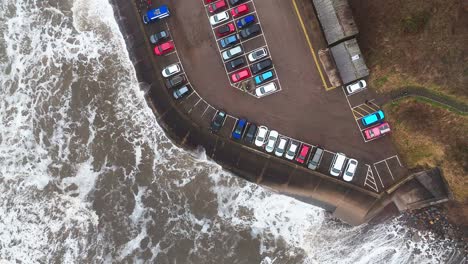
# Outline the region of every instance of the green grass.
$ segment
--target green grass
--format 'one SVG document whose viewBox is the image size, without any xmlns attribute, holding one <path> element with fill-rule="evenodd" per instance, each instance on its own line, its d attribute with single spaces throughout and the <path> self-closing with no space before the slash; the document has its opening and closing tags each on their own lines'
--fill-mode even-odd
<svg viewBox="0 0 468 264">
<path fill-rule="evenodd" d="M 428 22 L 430 18 L 430 13 L 426 11 L 419 11 L 421 12 L 414 13 L 410 15 L 409 15 L 402 19 L 401 24 L 402 29 L 405 33 L 409 33 L 414 34 L 423 31 Z"/>
</svg>

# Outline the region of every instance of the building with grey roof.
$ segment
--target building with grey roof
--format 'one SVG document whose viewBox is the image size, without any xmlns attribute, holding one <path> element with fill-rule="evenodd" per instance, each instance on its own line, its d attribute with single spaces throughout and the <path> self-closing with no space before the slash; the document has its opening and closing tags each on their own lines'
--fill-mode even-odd
<svg viewBox="0 0 468 264">
<path fill-rule="evenodd" d="M 353 17 L 352 12 L 347 0 L 313 0 L 313 1 L 317 14 L 319 20 L 325 35 L 325 37 L 329 46 L 345 39 L 350 38 L 358 34 L 358 29 Z"/>
<path fill-rule="evenodd" d="M 369 70 L 366 65 L 362 54 L 356 39 L 354 38 L 338 44 L 330 48 L 330 50 L 338 70 L 341 79 L 343 84 L 347 84 L 359 79 L 361 79 L 369 75 Z"/>
</svg>

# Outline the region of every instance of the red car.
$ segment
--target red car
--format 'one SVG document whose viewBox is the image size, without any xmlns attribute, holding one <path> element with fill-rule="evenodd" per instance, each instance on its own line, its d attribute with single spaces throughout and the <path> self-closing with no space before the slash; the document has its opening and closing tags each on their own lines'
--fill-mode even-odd
<svg viewBox="0 0 468 264">
<path fill-rule="evenodd" d="M 243 4 L 234 8 L 230 11 L 233 18 L 240 16 L 247 13 L 249 10 L 247 4 Z"/>
<path fill-rule="evenodd" d="M 218 37 L 221 37 L 232 33 L 236 30 L 235 29 L 234 23 L 228 23 L 228 24 L 221 26 L 216 29 L 216 33 Z"/>
<path fill-rule="evenodd" d="M 297 155 L 296 162 L 297 162 L 301 164 L 305 164 L 304 163 L 309 152 L 311 148 L 310 146 L 303 144 L 300 151 L 298 157 Z"/>
<path fill-rule="evenodd" d="M 159 56 L 166 54 L 174 50 L 174 43 L 172 41 L 168 41 L 168 42 L 163 43 L 159 45 L 154 48 L 154 53 Z"/>
<path fill-rule="evenodd" d="M 204 3 L 207 4 L 211 3 L 215 0 L 204 0 Z"/>
<path fill-rule="evenodd" d="M 220 0 L 218 1 L 213 3 L 209 5 L 209 9 L 208 7 L 210 13 L 214 13 L 227 7 L 226 2 L 224 0 Z"/>
<path fill-rule="evenodd" d="M 386 122 L 385 122 L 381 124 L 367 129 L 364 132 L 365 138 L 368 140 L 376 138 L 383 136 L 391 131 L 389 124 Z"/>
<path fill-rule="evenodd" d="M 235 83 L 248 78 L 251 77 L 251 73 L 249 69 L 247 68 L 243 68 L 245 69 L 242 69 L 233 73 L 231 76 L 231 81 Z"/>
</svg>

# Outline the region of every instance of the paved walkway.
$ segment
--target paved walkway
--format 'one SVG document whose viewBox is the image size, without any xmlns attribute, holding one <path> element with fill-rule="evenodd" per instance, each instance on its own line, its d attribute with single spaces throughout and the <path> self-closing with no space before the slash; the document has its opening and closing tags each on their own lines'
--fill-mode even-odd
<svg viewBox="0 0 468 264">
<path fill-rule="evenodd" d="M 419 87 L 406 87 L 396 91 L 394 91 L 382 94 L 382 99 L 384 99 L 384 104 L 393 101 L 398 100 L 402 98 L 411 96 L 424 98 L 432 101 L 446 106 L 464 114 L 468 114 L 468 105 L 462 102 L 454 100 L 448 97 L 438 95 L 430 91 L 425 88 Z"/>
</svg>

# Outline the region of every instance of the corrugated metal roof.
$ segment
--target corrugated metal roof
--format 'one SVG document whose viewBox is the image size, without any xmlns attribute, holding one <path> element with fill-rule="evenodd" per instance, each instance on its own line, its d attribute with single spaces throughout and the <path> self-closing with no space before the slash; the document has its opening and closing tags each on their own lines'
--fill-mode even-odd
<svg viewBox="0 0 468 264">
<path fill-rule="evenodd" d="M 353 17 L 352 12 L 349 5 L 347 0 L 313 0 L 317 13 L 319 19 L 321 24 L 327 41 L 329 45 L 330 45 L 346 38 L 354 36 L 358 34 L 358 29 Z"/>
<path fill-rule="evenodd" d="M 358 44 L 356 39 L 354 38 L 347 41 L 338 44 L 330 48 L 332 54 L 339 72 L 340 76 L 342 80 L 343 84 L 346 84 L 365 77 L 369 75 L 369 70 L 366 65 Z"/>
</svg>

